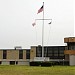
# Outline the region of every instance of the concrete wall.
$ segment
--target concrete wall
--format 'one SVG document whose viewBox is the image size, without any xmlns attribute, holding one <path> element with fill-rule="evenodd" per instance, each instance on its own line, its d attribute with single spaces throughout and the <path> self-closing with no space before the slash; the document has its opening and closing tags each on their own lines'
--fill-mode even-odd
<svg viewBox="0 0 75 75">
<path fill-rule="evenodd" d="M 19 50 L 17 50 L 11 49 L 13 50 L 10 49 L 8 50 L 7 51 L 7 58 L 5 59 L 3 59 L 3 50 L 0 50 L 0 57 L 1 65 L 10 65 L 10 61 L 15 61 L 15 64 L 14 65 L 29 65 L 29 60 L 26 59 L 26 50 L 23 50 L 23 59 L 19 59 Z M 16 64 L 16 60 L 18 63 Z"/>
<path fill-rule="evenodd" d="M 26 50 L 23 50 L 23 59 L 26 60 Z"/>
<path fill-rule="evenodd" d="M 10 65 L 9 61 L 2 61 L 2 64 L 0 65 Z"/>
<path fill-rule="evenodd" d="M 30 54 L 30 59 L 33 60 L 34 58 L 35 56 L 36 58 L 36 47 L 31 47 Z"/>
<path fill-rule="evenodd" d="M 65 60 L 69 60 L 69 55 L 67 55 L 69 54 L 65 55 Z"/>
<path fill-rule="evenodd" d="M 9 49 L 11 50 L 7 50 L 7 58 L 6 59 L 8 60 L 12 60 L 19 59 L 19 50 L 13 50 Z M 4 59 L 3 58 L 3 50 L 0 50 L 0 60 Z M 26 50 L 23 50 L 23 59 L 26 60 Z"/>
<path fill-rule="evenodd" d="M 0 50 L 0 59 L 3 59 L 3 52 L 4 51 Z"/>
<path fill-rule="evenodd" d="M 75 55 L 69 55 L 69 59 L 70 63 L 71 66 L 75 66 Z"/>
<path fill-rule="evenodd" d="M 16 60 L 14 65 L 29 65 L 29 61 L 18 61 L 17 60 L 18 64 L 16 64 Z M 2 61 L 1 65 L 10 65 L 10 61 Z"/>
<path fill-rule="evenodd" d="M 19 50 L 7 50 L 7 59 L 19 59 Z"/>
<path fill-rule="evenodd" d="M 18 61 L 18 64 L 16 65 L 29 65 L 29 61 Z"/>
</svg>

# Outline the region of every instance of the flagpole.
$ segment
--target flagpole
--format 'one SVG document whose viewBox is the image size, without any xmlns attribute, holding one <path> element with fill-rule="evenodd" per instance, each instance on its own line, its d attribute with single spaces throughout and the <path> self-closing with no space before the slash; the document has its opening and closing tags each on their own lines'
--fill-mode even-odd
<svg viewBox="0 0 75 75">
<path fill-rule="evenodd" d="M 43 20 L 42 31 L 42 57 L 44 57 L 44 1 L 43 3 Z"/>
<path fill-rule="evenodd" d="M 52 21 L 52 19 L 44 19 L 44 3 L 43 1 L 43 6 L 38 10 L 37 14 L 43 11 L 43 13 L 42 17 L 43 15 L 42 19 L 35 19 L 35 22 L 33 23 L 32 24 L 33 26 L 37 24 L 36 23 L 34 23 L 38 20 L 42 20 L 43 24 L 42 22 L 42 38 L 41 36 L 42 40 L 41 39 L 42 43 L 42 57 L 44 57 L 44 20 L 51 20 L 50 24 L 49 22 L 50 25 Z"/>
</svg>

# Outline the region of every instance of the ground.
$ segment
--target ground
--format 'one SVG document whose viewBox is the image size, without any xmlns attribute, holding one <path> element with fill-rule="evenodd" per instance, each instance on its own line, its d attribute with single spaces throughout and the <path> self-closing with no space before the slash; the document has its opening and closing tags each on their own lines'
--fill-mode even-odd
<svg viewBox="0 0 75 75">
<path fill-rule="evenodd" d="M 75 66 L 56 66 L 46 67 L 42 67 L 38 66 L 40 67 L 26 66 L 19 66 L 11 65 L 7 66 L 1 65 L 0 68 L 0 75 L 75 75 Z"/>
</svg>

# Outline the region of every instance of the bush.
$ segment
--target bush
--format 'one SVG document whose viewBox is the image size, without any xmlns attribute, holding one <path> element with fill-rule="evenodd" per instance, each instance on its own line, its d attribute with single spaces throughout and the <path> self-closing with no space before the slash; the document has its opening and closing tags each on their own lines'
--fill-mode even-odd
<svg viewBox="0 0 75 75">
<path fill-rule="evenodd" d="M 30 62 L 30 66 L 40 66 L 41 62 Z"/>
<path fill-rule="evenodd" d="M 52 63 L 50 62 L 41 62 L 41 66 L 51 66 Z"/>
</svg>

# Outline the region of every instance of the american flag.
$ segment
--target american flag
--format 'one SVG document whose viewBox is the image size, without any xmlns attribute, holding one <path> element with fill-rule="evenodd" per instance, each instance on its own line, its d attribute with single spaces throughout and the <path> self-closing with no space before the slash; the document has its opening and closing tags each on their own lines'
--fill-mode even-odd
<svg viewBox="0 0 75 75">
<path fill-rule="evenodd" d="M 43 11 L 43 6 L 38 10 L 37 14 Z"/>
</svg>

